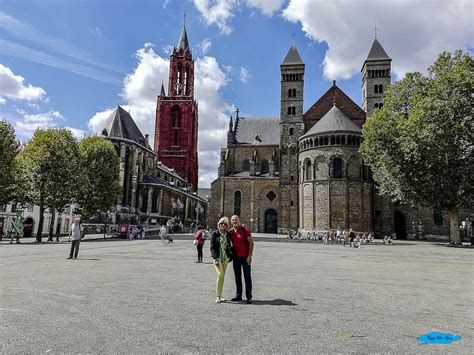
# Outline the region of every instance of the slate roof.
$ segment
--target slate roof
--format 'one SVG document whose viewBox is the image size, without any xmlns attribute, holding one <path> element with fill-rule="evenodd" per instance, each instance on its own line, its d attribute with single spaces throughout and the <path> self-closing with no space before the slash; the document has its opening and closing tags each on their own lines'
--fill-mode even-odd
<svg viewBox="0 0 474 355">
<path fill-rule="evenodd" d="M 304 64 L 294 44 L 292 44 L 282 64 L 283 65 L 289 65 L 300 64 Z"/>
<path fill-rule="evenodd" d="M 109 137 L 123 138 L 126 139 L 131 140 L 141 145 L 145 146 L 145 138 L 137 126 L 130 114 L 120 106 L 117 107 L 111 114 L 107 120 L 105 124 L 105 128 Z"/>
<path fill-rule="evenodd" d="M 345 115 L 337 106 L 333 106 L 307 133 L 300 138 L 306 137 L 317 134 L 339 132 L 344 132 L 362 134 L 362 129 Z"/>
<path fill-rule="evenodd" d="M 242 144 L 265 145 L 279 145 L 280 141 L 280 135 L 279 118 L 271 117 L 239 117 L 236 135 L 236 142 Z"/>
<path fill-rule="evenodd" d="M 375 38 L 371 48 L 367 57 L 366 61 L 372 61 L 387 60 L 391 60 L 391 59 L 381 45 L 377 38 Z"/>
<path fill-rule="evenodd" d="M 190 49 L 187 35 L 186 28 L 184 25 L 183 28 L 178 44 L 177 48 L 178 50 L 181 49 L 185 50 L 185 51 Z"/>
</svg>

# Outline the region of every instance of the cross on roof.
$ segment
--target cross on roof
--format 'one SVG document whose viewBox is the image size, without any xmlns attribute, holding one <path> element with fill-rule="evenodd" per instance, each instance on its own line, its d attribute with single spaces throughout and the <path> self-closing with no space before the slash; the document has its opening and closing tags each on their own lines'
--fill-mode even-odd
<svg viewBox="0 0 474 355">
<path fill-rule="evenodd" d="M 378 26 L 375 26 L 374 29 L 374 35 L 376 39 L 377 37 L 377 29 L 381 29 L 376 27 Z"/>
</svg>

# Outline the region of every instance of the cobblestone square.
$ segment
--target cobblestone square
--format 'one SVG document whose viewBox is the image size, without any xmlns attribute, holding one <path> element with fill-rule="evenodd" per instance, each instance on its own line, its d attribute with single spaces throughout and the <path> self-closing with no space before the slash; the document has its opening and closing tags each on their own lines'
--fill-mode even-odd
<svg viewBox="0 0 474 355">
<path fill-rule="evenodd" d="M 161 245 L 160 240 L 95 240 L 81 243 L 78 260 L 66 260 L 69 243 L 43 244 L 0 245 L 1 269 L 0 298 L 0 333 L 2 353 L 254 353 L 424 353 L 473 353 L 474 337 L 473 310 L 474 293 L 472 249 L 450 248 L 434 243 L 399 242 L 393 246 L 365 245 L 359 249 L 305 242 L 270 239 L 256 235 L 253 265 L 254 303 L 214 303 L 216 273 L 211 262 L 208 241 L 204 247 L 204 264 L 195 264 L 196 252 L 190 238 L 177 238 L 173 244 Z M 461 340 L 448 344 L 420 344 L 416 338 L 431 332 L 449 333 L 462 336 Z M 229 300 L 236 292 L 231 265 L 227 271 L 223 296 Z"/>
</svg>

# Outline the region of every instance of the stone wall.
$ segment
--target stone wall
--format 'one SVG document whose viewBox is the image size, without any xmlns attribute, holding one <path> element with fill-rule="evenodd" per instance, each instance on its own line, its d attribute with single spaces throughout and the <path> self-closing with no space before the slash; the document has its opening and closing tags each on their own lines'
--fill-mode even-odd
<svg viewBox="0 0 474 355">
<path fill-rule="evenodd" d="M 210 206 L 209 217 L 209 225 L 212 229 L 216 227 L 218 219 L 223 216 L 231 217 L 234 213 L 235 191 L 241 191 L 241 211 L 240 215 L 242 223 L 248 226 L 254 232 L 263 232 L 265 228 L 265 213 L 269 208 L 273 209 L 277 212 L 278 222 L 280 223 L 281 218 L 279 202 L 280 194 L 278 178 L 250 178 L 220 177 L 211 184 L 211 194 L 212 198 Z M 268 195 L 272 191 L 275 196 Z"/>
</svg>

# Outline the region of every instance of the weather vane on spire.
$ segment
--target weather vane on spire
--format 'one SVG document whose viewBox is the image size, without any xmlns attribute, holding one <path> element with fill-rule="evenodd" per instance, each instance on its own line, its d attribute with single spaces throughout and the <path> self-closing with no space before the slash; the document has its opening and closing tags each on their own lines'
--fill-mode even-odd
<svg viewBox="0 0 474 355">
<path fill-rule="evenodd" d="M 376 39 L 377 37 L 377 29 L 381 29 L 376 27 L 378 26 L 375 26 L 374 29 L 374 35 Z"/>
<path fill-rule="evenodd" d="M 292 33 L 292 46 L 295 46 L 295 33 Z"/>
<path fill-rule="evenodd" d="M 186 11 L 184 11 L 183 16 L 183 23 L 185 27 L 186 24 Z"/>
</svg>

